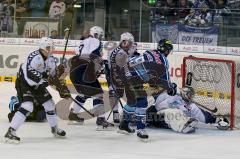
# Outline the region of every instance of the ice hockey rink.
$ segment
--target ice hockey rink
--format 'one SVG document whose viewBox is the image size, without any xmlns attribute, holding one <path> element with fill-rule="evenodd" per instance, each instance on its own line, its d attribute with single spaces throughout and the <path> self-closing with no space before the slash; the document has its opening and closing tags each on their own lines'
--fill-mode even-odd
<svg viewBox="0 0 240 159">
<path fill-rule="evenodd" d="M 213 128 L 209 129 L 202 125 L 195 134 L 181 134 L 170 131 L 172 130 L 152 129 L 148 129 L 150 140 L 146 143 L 139 141 L 136 136 L 119 134 L 115 131 L 95 131 L 95 119 L 87 120 L 84 125 L 67 125 L 67 122 L 59 119 L 59 126 L 67 131 L 67 137 L 63 139 L 54 138 L 51 133 L 48 123 L 35 123 L 27 122 L 20 128 L 17 134 L 21 139 L 20 144 L 15 145 L 4 143 L 3 137 L 9 126 L 7 117 L 9 100 L 11 96 L 16 94 L 14 87 L 14 83 L 6 82 L 0 82 L 0 133 L 1 137 L 0 146 L 0 159 L 25 159 L 29 158 L 34 159 L 84 159 L 88 158 L 109 159 L 140 159 L 142 158 L 173 159 L 239 159 L 240 155 L 240 130 L 228 131 L 221 131 Z M 52 92 L 55 101 L 59 100 L 58 94 Z"/>
</svg>

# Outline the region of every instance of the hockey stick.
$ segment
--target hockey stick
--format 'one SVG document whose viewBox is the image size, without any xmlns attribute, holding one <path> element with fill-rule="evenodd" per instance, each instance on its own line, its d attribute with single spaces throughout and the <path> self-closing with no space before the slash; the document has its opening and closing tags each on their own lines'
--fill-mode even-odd
<svg viewBox="0 0 240 159">
<path fill-rule="evenodd" d="M 110 85 L 108 86 L 112 86 L 114 93 L 115 96 L 119 102 L 122 108 L 123 108 L 123 105 L 121 99 L 120 101 L 120 97 L 116 90 L 115 86 L 112 84 L 112 80 L 110 70 L 108 66 L 108 61 L 105 61 L 104 63 L 105 67 L 104 68 L 104 72 L 106 77 L 107 83 Z M 107 121 L 111 115 L 113 111 L 114 105 L 111 109 L 111 110 L 107 118 Z"/>
<path fill-rule="evenodd" d="M 77 104 L 79 105 L 77 106 L 79 106 L 86 112 L 90 115 L 90 116 L 95 117 L 94 114 L 93 114 L 90 112 L 84 107 L 76 100 L 71 96 L 70 98 Z"/>
<path fill-rule="evenodd" d="M 208 108 L 205 106 L 197 102 L 193 101 L 196 105 L 209 112 L 215 114 L 218 110 L 218 108 L 216 107 L 213 109 Z"/>
<path fill-rule="evenodd" d="M 214 114 L 215 113 L 219 110 L 218 109 L 216 106 L 214 109 L 211 109 L 193 100 L 191 101 L 196 104 L 203 109 L 209 112 Z M 181 94 L 178 93 L 178 95 L 182 96 L 181 95 Z M 178 88 L 181 90 L 182 90 L 182 88 Z"/>
<path fill-rule="evenodd" d="M 208 108 L 205 106 L 193 100 L 191 102 L 195 103 L 196 105 L 209 112 L 214 114 L 215 113 L 218 111 L 218 108 L 216 107 L 213 109 Z M 176 94 L 181 96 L 181 94 L 178 93 Z M 180 90 L 182 89 L 180 88 L 179 88 Z"/>
<path fill-rule="evenodd" d="M 116 90 L 114 85 L 111 85 L 113 89 L 115 96 L 119 102 L 123 110 L 123 105 L 119 96 Z M 108 120 L 112 113 L 114 108 L 114 105 L 111 109 L 111 110 L 107 118 L 107 120 Z"/>
<path fill-rule="evenodd" d="M 64 52 L 62 58 L 61 64 L 63 64 L 65 57 L 67 47 L 69 39 L 72 29 L 73 22 L 74 18 L 74 11 L 75 13 L 74 5 L 79 1 L 75 0 L 71 2 L 73 3 L 71 5 L 73 6 L 73 10 L 71 19 L 71 23 L 68 28 L 69 28 L 67 38 L 65 43 Z"/>
<path fill-rule="evenodd" d="M 63 64 L 65 58 L 66 52 L 67 47 L 69 39 L 71 33 L 72 27 L 72 23 L 69 27 L 69 28 L 66 41 L 65 43 L 64 52 L 62 58 L 61 64 Z M 73 12 L 73 14 L 74 14 L 74 13 Z M 73 17 L 72 18 L 73 20 Z"/>
</svg>

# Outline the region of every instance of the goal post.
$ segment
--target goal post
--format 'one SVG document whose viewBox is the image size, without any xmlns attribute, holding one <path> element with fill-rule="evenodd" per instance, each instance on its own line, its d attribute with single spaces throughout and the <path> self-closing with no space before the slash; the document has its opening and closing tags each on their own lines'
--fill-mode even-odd
<svg viewBox="0 0 240 159">
<path fill-rule="evenodd" d="M 182 86 L 190 86 L 195 90 L 196 94 L 194 97 L 193 101 L 202 105 L 210 110 L 216 108 L 219 110 L 214 114 L 222 116 L 228 116 L 230 119 L 230 129 L 236 128 L 240 128 L 240 102 L 239 90 L 240 84 L 239 80 L 240 76 L 240 65 L 234 61 L 230 60 L 218 59 L 204 58 L 200 58 L 189 56 L 191 57 L 183 57 L 183 75 Z"/>
</svg>

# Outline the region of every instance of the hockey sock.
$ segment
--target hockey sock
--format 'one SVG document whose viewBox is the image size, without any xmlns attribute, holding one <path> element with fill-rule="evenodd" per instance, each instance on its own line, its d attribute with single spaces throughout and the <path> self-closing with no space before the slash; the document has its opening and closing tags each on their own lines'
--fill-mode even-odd
<svg viewBox="0 0 240 159">
<path fill-rule="evenodd" d="M 29 116 L 32 111 L 33 113 L 33 103 L 29 101 L 25 102 L 24 101 L 21 105 L 21 106 L 17 112 L 15 114 L 11 122 L 10 126 L 16 130 L 23 124 L 27 117 L 28 116 Z"/>
<path fill-rule="evenodd" d="M 144 129 L 145 128 L 146 120 L 146 108 L 136 108 L 135 114 L 136 118 L 136 123 L 137 129 Z"/>
<path fill-rule="evenodd" d="M 102 114 L 97 116 L 100 117 L 105 118 L 105 113 Z"/>
<path fill-rule="evenodd" d="M 55 111 L 55 105 L 52 99 L 50 100 L 49 100 L 42 104 L 44 108 L 46 113 L 46 117 L 50 126 L 53 127 L 55 127 L 57 124 L 57 117 Z"/>
<path fill-rule="evenodd" d="M 50 127 L 54 127 L 57 126 L 57 117 L 55 113 L 55 111 L 49 111 L 47 112 L 46 113 L 46 117 L 48 122 L 50 126 Z"/>
<path fill-rule="evenodd" d="M 95 111 L 94 114 L 99 117 L 104 117 L 105 119 L 105 110 L 104 106 L 103 97 L 101 96 L 99 97 L 95 97 L 93 100 L 93 106 Z"/>
<path fill-rule="evenodd" d="M 113 112 L 118 112 L 118 102 L 113 108 Z"/>
<path fill-rule="evenodd" d="M 87 99 L 83 96 L 77 95 L 75 98 L 79 103 L 80 104 L 83 106 L 86 100 Z M 72 106 L 73 110 L 74 113 L 79 113 L 81 109 L 81 108 L 78 104 L 74 102 L 73 107 Z"/>
<path fill-rule="evenodd" d="M 116 95 L 114 91 L 115 90 L 111 90 L 113 89 L 111 85 L 110 87 L 109 90 L 110 88 L 109 93 L 109 99 L 110 105 L 114 112 L 117 112 L 118 110 L 118 97 L 116 97 Z"/>
<path fill-rule="evenodd" d="M 10 127 L 16 130 L 23 124 L 26 119 L 26 116 L 22 113 L 18 111 L 17 111 L 12 119 L 11 124 L 10 122 Z"/>
<path fill-rule="evenodd" d="M 123 120 L 125 120 L 127 122 L 131 122 L 132 118 L 132 116 L 133 116 L 136 109 L 136 107 L 132 107 L 127 104 L 125 104 L 123 108 Z"/>
</svg>

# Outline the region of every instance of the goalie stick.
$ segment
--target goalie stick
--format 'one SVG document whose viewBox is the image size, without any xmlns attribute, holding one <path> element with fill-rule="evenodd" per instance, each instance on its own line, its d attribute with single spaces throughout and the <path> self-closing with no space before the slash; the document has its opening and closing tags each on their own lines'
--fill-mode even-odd
<svg viewBox="0 0 240 159">
<path fill-rule="evenodd" d="M 191 102 L 196 104 L 196 105 L 209 112 L 213 114 L 215 114 L 218 110 L 218 108 L 216 107 L 213 109 L 211 109 L 193 100 Z M 177 95 L 181 96 L 181 94 L 177 93 Z M 182 89 L 180 88 L 179 88 L 180 90 Z"/>
<path fill-rule="evenodd" d="M 213 114 L 215 114 L 218 110 L 218 108 L 216 107 L 213 109 L 208 108 L 205 106 L 197 102 L 193 101 L 193 103 L 197 104 L 198 106 L 207 111 Z"/>
</svg>

